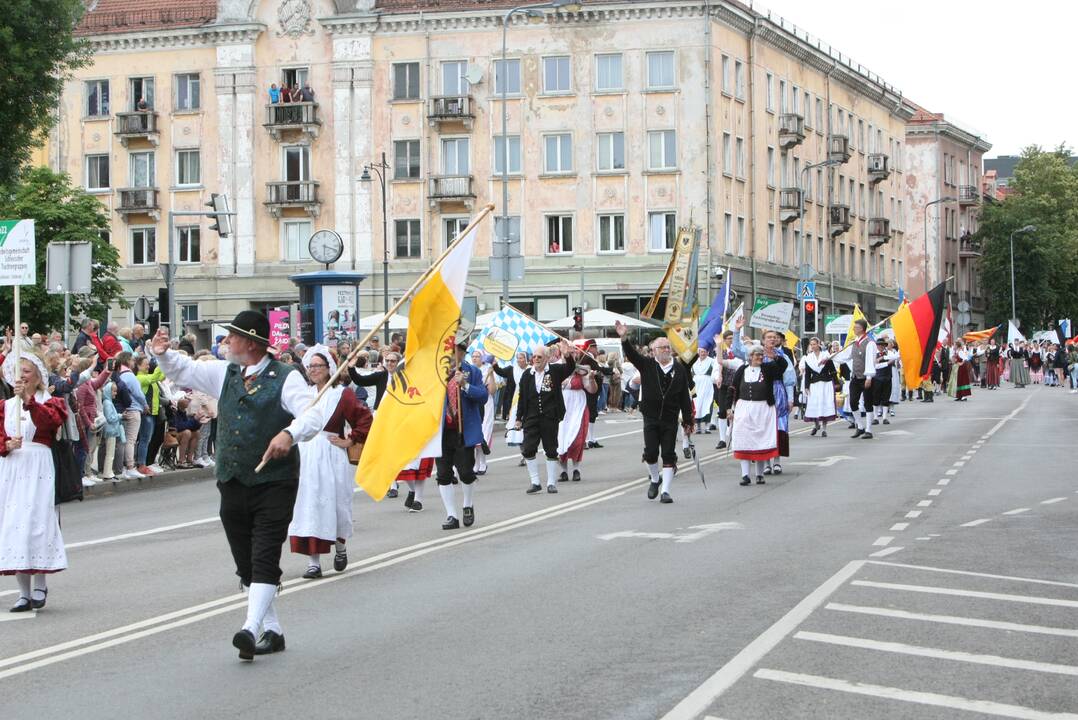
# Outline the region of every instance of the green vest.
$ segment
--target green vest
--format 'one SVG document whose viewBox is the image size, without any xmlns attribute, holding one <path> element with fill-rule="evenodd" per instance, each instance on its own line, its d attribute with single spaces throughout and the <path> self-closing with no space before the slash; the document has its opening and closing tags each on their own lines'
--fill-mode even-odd
<svg viewBox="0 0 1078 720">
<path fill-rule="evenodd" d="M 258 473 L 254 473 L 272 439 L 292 422 L 293 416 L 281 407 L 281 395 L 286 378 L 294 368 L 273 359 L 249 387 L 244 384 L 241 367 L 235 364 L 229 365 L 218 403 L 216 475 L 219 484 L 235 480 L 246 486 L 288 480 L 299 481 L 299 452 L 295 445 L 286 457 L 272 460 Z"/>
</svg>

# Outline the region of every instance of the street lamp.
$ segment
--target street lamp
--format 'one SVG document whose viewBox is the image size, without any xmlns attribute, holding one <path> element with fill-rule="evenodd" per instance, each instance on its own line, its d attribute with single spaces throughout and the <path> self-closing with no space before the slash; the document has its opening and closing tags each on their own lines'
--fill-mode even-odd
<svg viewBox="0 0 1078 720">
<path fill-rule="evenodd" d="M 582 3 L 569 0 L 551 0 L 551 2 L 519 6 L 511 9 L 504 15 L 501 61 L 501 76 L 502 154 L 502 237 L 500 241 L 503 247 L 502 265 L 503 269 L 502 286 L 502 303 L 509 303 L 510 251 L 510 237 L 508 207 L 509 184 L 509 144 L 507 132 L 508 117 L 507 102 L 508 97 L 507 48 L 507 30 L 513 14 L 524 13 L 530 18 L 540 18 L 542 9 L 559 9 L 568 12 L 579 12 Z"/>
<path fill-rule="evenodd" d="M 835 158 L 808 165 L 802 168 L 800 177 L 799 210 L 799 228 L 795 251 L 795 263 L 798 269 L 799 279 L 812 280 L 808 277 L 802 278 L 800 270 L 802 262 L 802 246 L 805 240 L 804 228 L 805 216 L 805 190 L 807 186 L 806 174 L 813 169 L 843 164 L 840 159 Z M 799 331 L 803 331 L 804 323 L 804 317 L 802 308 L 800 319 Z M 833 281 L 832 284 L 832 296 L 831 300 L 833 305 Z M 817 193 L 822 192 L 822 188 L 817 188 Z"/>
<path fill-rule="evenodd" d="M 1027 225 L 1010 233 L 1010 268 L 1011 290 L 1011 302 L 1012 308 L 1011 319 L 1016 321 L 1016 305 L 1015 282 L 1014 259 L 1014 235 L 1031 233 L 1036 231 L 1035 225 Z"/>
<path fill-rule="evenodd" d="M 928 247 L 927 220 L 928 209 L 931 205 L 950 202 L 957 202 L 956 198 L 952 196 L 945 196 L 929 202 L 925 204 L 924 209 L 923 221 L 924 247 L 924 290 L 927 294 L 929 287 L 928 256 L 929 258 Z"/>
<path fill-rule="evenodd" d="M 381 162 L 364 165 L 360 180 L 366 183 L 371 182 L 372 178 L 370 173 L 371 169 L 377 174 L 381 187 L 383 232 L 383 296 L 385 321 L 383 327 L 384 346 L 389 347 L 389 316 L 388 265 L 389 265 L 388 250 L 386 191 L 386 173 L 390 167 L 386 160 L 386 154 L 381 152 Z M 357 320 L 357 339 L 358 337 L 358 318 Z"/>
</svg>

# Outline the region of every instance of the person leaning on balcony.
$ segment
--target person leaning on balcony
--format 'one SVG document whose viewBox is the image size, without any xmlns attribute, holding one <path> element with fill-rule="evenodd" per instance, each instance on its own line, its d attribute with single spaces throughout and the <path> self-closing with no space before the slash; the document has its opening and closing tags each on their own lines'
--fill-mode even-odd
<svg viewBox="0 0 1078 720">
<path fill-rule="evenodd" d="M 276 83 L 272 83 L 268 91 L 269 95 L 269 99 L 271 104 L 276 104 L 281 102 L 281 91 L 278 87 Z"/>
<path fill-rule="evenodd" d="M 315 92 L 311 87 L 309 83 L 305 83 L 301 91 L 300 92 L 300 96 L 303 102 L 315 102 Z"/>
<path fill-rule="evenodd" d="M 150 109 L 145 99 L 145 98 L 140 97 L 136 104 L 136 110 L 140 112 L 145 112 Z"/>
<path fill-rule="evenodd" d="M 291 88 L 287 84 L 283 84 L 280 89 L 279 94 L 279 102 L 284 103 L 291 102 Z"/>
</svg>

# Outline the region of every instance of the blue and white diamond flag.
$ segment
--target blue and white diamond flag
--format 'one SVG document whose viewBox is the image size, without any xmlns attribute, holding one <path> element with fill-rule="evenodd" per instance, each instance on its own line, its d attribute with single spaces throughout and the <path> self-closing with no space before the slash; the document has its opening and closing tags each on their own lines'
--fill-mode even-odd
<svg viewBox="0 0 1078 720">
<path fill-rule="evenodd" d="M 467 349 L 468 356 L 476 350 L 492 355 L 503 366 L 511 363 L 517 352 L 526 352 L 530 355 L 536 348 L 557 340 L 558 336 L 530 317 L 509 305 L 505 305 L 480 332 Z"/>
</svg>

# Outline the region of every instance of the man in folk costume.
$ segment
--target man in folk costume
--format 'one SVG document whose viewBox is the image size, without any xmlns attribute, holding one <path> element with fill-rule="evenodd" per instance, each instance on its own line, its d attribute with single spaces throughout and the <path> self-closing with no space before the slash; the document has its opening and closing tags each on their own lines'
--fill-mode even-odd
<svg viewBox="0 0 1078 720">
<path fill-rule="evenodd" d="M 561 467 L 561 481 L 569 481 L 570 474 L 572 481 L 578 482 L 582 480 L 579 468 L 585 447 L 591 417 L 587 394 L 598 391 L 591 369 L 598 366 L 590 356 L 583 356 L 571 375 L 562 385 L 562 392 L 565 414 L 559 426 L 558 439 L 558 456 Z"/>
<path fill-rule="evenodd" d="M 872 425 L 879 425 L 881 417 L 884 424 L 890 424 L 888 410 L 891 404 L 894 367 L 900 358 L 897 351 L 889 340 L 885 340 L 881 343 L 876 344 L 878 349 L 875 361 L 876 374 L 873 385 L 873 405 L 875 414 L 872 418 Z"/>
<path fill-rule="evenodd" d="M 294 367 L 274 360 L 269 353 L 269 321 L 261 312 L 243 311 L 228 325 L 226 359 L 198 363 L 170 348 L 167 331 L 159 329 L 150 346 L 167 378 L 177 386 L 188 387 L 218 399 L 218 420 L 216 478 L 221 498 L 220 515 L 242 586 L 249 588 L 247 618 L 232 640 L 242 660 L 251 661 L 255 655 L 284 650 L 283 634 L 273 602 L 281 576 L 280 559 L 296 500 L 299 480 L 299 452 L 295 444 L 313 438 L 324 426 L 322 413 L 316 408 L 308 409 L 312 395 L 307 383 Z M 260 629 L 268 632 L 257 640 Z M 267 464 L 256 473 L 261 461 Z"/>
<path fill-rule="evenodd" d="M 557 493 L 557 482 L 560 471 L 558 456 L 559 426 L 565 415 L 565 407 L 561 384 L 574 372 L 575 362 L 569 351 L 568 343 L 563 340 L 562 347 L 565 352 L 565 362 L 556 364 L 549 363 L 550 351 L 547 347 L 536 347 L 531 360 L 531 367 L 522 374 L 518 388 L 519 396 L 515 419 L 515 428 L 523 431 L 521 449 L 531 482 L 527 494 L 534 494 L 541 491 L 536 453 L 541 443 L 546 457 L 547 493 Z"/>
<path fill-rule="evenodd" d="M 695 410 L 696 434 L 709 433 L 715 392 L 714 375 L 717 363 L 711 358 L 707 349 L 702 347 L 697 350 L 699 354 L 690 367 L 695 391 Z"/>
<path fill-rule="evenodd" d="M 682 430 L 688 435 L 692 433 L 695 420 L 690 390 L 691 380 L 685 365 L 672 356 L 672 348 L 668 337 L 661 336 L 651 342 L 652 357 L 643 357 L 626 337 L 627 327 L 619 321 L 615 323 L 615 330 L 621 339 L 624 356 L 638 369 L 640 382 L 640 407 L 643 418 L 644 449 L 643 460 L 648 466 L 650 481 L 647 496 L 652 499 L 659 495 L 661 482 L 661 503 L 673 503 L 670 491 L 677 464 L 676 443 L 680 414 Z M 658 462 L 661 454 L 662 464 L 661 478 Z"/>
<path fill-rule="evenodd" d="M 435 460 L 437 484 L 448 517 L 442 525 L 443 530 L 460 529 L 462 519 L 465 528 L 475 523 L 474 503 L 475 463 L 475 448 L 482 444 L 482 425 L 483 409 L 489 396 L 481 371 L 464 360 L 467 343 L 458 341 L 454 359 L 449 368 L 442 426 L 441 455 Z M 455 486 L 458 480 L 463 486 L 463 498 L 462 515 L 457 519 Z"/>
<path fill-rule="evenodd" d="M 809 340 L 809 349 L 801 360 L 802 372 L 803 394 L 805 398 L 804 420 L 815 423 L 811 435 L 815 436 L 822 431 L 822 437 L 827 437 L 827 424 L 837 418 L 835 398 L 835 384 L 837 380 L 837 373 L 829 353 L 823 349 L 819 339 L 814 337 Z"/>
<path fill-rule="evenodd" d="M 482 420 L 482 442 L 475 449 L 475 460 L 474 467 L 476 475 L 484 475 L 487 471 L 487 463 L 486 456 L 490 454 L 496 409 L 494 400 L 496 392 L 496 375 L 493 369 L 493 358 L 488 362 L 484 362 L 483 353 L 477 350 L 472 353 L 472 360 L 471 365 L 479 369 L 484 383 L 488 391 L 488 396 L 484 406 Z"/>
<path fill-rule="evenodd" d="M 858 317 L 853 324 L 855 338 L 852 344 L 844 351 L 849 353 L 848 358 L 851 375 L 849 391 L 850 412 L 854 415 L 856 428 L 853 438 L 872 439 L 873 435 L 867 417 L 871 417 L 873 413 L 872 385 L 876 373 L 875 360 L 878 354 L 877 343 L 867 334 L 868 324 L 866 320 Z"/>
</svg>

